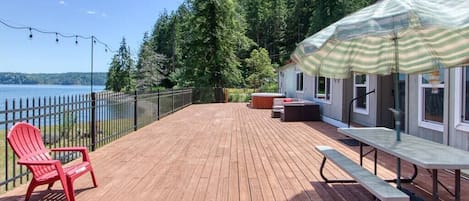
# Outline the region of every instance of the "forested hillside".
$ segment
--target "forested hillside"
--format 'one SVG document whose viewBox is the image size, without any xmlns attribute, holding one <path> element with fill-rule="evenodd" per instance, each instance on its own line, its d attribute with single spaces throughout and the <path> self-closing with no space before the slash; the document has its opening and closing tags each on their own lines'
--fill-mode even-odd
<svg viewBox="0 0 469 201">
<path fill-rule="evenodd" d="M 135 88 L 146 89 L 159 86 L 170 87 L 174 85 L 181 87 L 243 87 L 268 88 L 276 85 L 274 70 L 278 67 L 285 64 L 298 43 L 346 15 L 375 2 L 375 0 L 201 0 L 185 0 L 177 10 L 170 13 L 166 12 L 160 15 L 151 31 L 144 34 L 142 43 L 135 62 L 129 48 L 123 40 L 119 51 L 112 60 L 108 76 L 109 80 L 107 88 L 113 90 L 130 90 Z"/>
<path fill-rule="evenodd" d="M 0 75 L 0 84 L 43 84 L 66 85 L 91 85 L 91 73 L 79 73 L 75 72 L 65 73 L 40 73 L 36 74 L 16 73 L 8 73 L 2 72 Z M 93 74 L 94 85 L 105 85 L 107 78 L 107 73 L 98 72 Z"/>
</svg>

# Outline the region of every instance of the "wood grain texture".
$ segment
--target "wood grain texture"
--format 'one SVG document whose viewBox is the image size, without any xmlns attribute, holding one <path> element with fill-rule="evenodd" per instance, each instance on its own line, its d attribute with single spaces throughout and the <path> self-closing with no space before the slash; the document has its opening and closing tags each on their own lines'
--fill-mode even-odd
<svg viewBox="0 0 469 201">
<path fill-rule="evenodd" d="M 93 188 L 90 176 L 84 176 L 75 181 L 76 197 L 77 201 L 156 200 L 219 200 L 223 201 L 234 200 L 266 201 L 277 200 L 328 200 L 372 200 L 372 195 L 358 184 L 325 184 L 318 173 L 323 156 L 314 149 L 314 145 L 325 145 L 333 147 L 355 162 L 359 162 L 358 147 L 348 146 L 337 140 L 345 138 L 336 128 L 322 122 L 281 122 L 270 117 L 270 110 L 249 109 L 245 104 L 230 103 L 218 104 L 192 105 L 111 143 L 90 154 L 99 185 L 99 188 Z M 426 170 L 419 169 L 419 175 L 413 184 L 403 186 L 426 200 L 430 199 L 431 177 Z M 378 177 L 390 179 L 395 176 L 395 158 L 379 152 Z M 47 191 L 46 186 L 38 187 L 31 200 L 64 200 L 60 184 L 56 184 L 52 191 Z M 23 185 L 1 195 L 0 200 L 23 200 L 27 185 Z M 351 178 L 331 163 L 326 163 L 325 174 L 330 178 Z M 454 190 L 454 176 L 441 170 L 439 174 L 440 180 Z M 462 179 L 462 200 L 469 200 L 469 182 Z M 440 187 L 440 196 L 442 200 L 454 200 L 449 194 Z M 410 175 L 412 168 L 410 164 L 403 162 L 403 175 Z M 364 160 L 366 169 L 372 171 L 373 165 L 370 157 Z"/>
</svg>

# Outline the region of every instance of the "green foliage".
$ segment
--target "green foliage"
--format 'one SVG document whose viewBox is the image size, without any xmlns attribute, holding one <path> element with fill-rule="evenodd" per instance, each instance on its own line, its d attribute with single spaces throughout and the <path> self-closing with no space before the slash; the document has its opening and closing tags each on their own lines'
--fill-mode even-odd
<svg viewBox="0 0 469 201">
<path fill-rule="evenodd" d="M 89 72 L 87 73 L 69 72 L 71 73 L 39 73 L 35 74 L 15 73 L 0 73 L 0 84 L 38 84 L 61 85 L 91 85 L 91 75 Z M 94 72 L 93 75 L 94 85 L 104 85 L 107 79 L 107 74 L 100 72 Z"/>
<path fill-rule="evenodd" d="M 138 62 L 136 68 L 136 76 L 135 76 L 138 90 L 150 90 L 158 85 L 161 81 L 165 79 L 168 74 L 165 69 L 167 61 L 167 59 L 164 55 L 156 53 L 153 48 L 153 47 L 149 41 L 147 32 L 144 35 L 144 41 L 140 50 Z"/>
<path fill-rule="evenodd" d="M 131 59 L 130 47 L 128 47 L 125 41 L 125 38 L 123 38 L 118 53 L 115 54 L 112 60 L 108 74 L 108 79 L 106 83 L 106 90 L 111 90 L 117 92 L 124 91 L 128 91 L 135 90 L 136 83 L 134 78 L 135 70 L 134 62 L 132 58 Z"/>
<path fill-rule="evenodd" d="M 251 93 L 253 93 L 256 91 L 253 89 L 244 88 L 240 89 L 234 88 L 231 88 L 227 89 L 229 96 L 229 102 L 247 102 L 249 101 L 251 97 Z"/>
<path fill-rule="evenodd" d="M 243 87 L 256 85 L 264 90 L 271 90 L 275 88 L 273 83 L 262 85 L 265 81 L 259 73 L 255 74 L 247 59 L 253 49 L 263 48 L 267 50 L 267 56 L 274 65 L 281 65 L 290 59 L 290 55 L 295 48 L 297 43 L 346 15 L 375 2 L 370 0 L 350 0 L 346 1 L 338 0 L 185 0 L 177 10 L 171 13 L 163 12 L 156 21 L 150 36 L 145 34 L 138 58 L 137 68 L 138 88 L 145 88 L 154 87 L 160 83 L 169 88 L 174 84 L 178 87 Z M 157 72 L 157 75 L 148 72 Z"/>
<path fill-rule="evenodd" d="M 270 83 L 263 85 L 261 87 L 259 91 L 262 92 L 278 92 L 278 83 L 274 82 L 270 82 Z"/>
<path fill-rule="evenodd" d="M 287 27 L 286 21 L 288 13 L 286 8 L 287 6 L 287 1 L 283 0 L 239 0 L 240 3 L 244 9 L 245 16 L 248 27 L 246 34 L 250 38 L 255 41 L 258 45 L 260 47 L 266 48 L 271 54 L 269 55 L 272 61 L 278 64 L 280 61 L 280 56 L 288 53 L 285 50 L 285 35 Z"/>
<path fill-rule="evenodd" d="M 287 22 L 287 27 L 286 31 L 285 40 L 286 41 L 285 46 L 286 52 L 290 53 L 293 52 L 296 47 L 296 44 L 300 42 L 305 39 L 308 35 L 308 31 L 311 24 L 312 24 L 311 20 L 311 16 L 315 9 L 315 4 L 316 0 L 287 0 L 287 4 L 288 14 L 286 22 Z M 289 59 L 290 54 L 286 54 L 288 55 L 283 55 L 283 62 Z"/>
<path fill-rule="evenodd" d="M 351 0 L 347 1 L 337 0 L 321 0 L 316 3 L 313 13 L 311 17 L 311 22 L 309 30 L 309 36 L 317 32 L 331 24 L 339 20 L 349 14 L 374 2 L 370 0 Z"/>
<path fill-rule="evenodd" d="M 250 88 L 259 88 L 264 85 L 266 85 L 275 82 L 275 76 L 274 69 L 272 65 L 266 49 L 262 48 L 258 50 L 256 49 L 251 52 L 250 58 L 246 59 L 246 64 L 250 70 L 250 75 L 247 79 L 247 82 Z"/>
<path fill-rule="evenodd" d="M 196 0 L 192 2 L 193 15 L 190 21 L 192 22 L 188 33 L 191 37 L 187 38 L 187 45 L 192 48 L 183 53 L 187 58 L 185 61 L 185 69 L 184 71 L 185 79 L 191 80 L 196 87 L 220 87 L 236 85 L 241 82 L 241 74 L 239 70 L 239 62 L 236 53 L 238 41 L 237 37 L 241 31 L 239 25 L 236 21 L 235 3 L 231 0 Z"/>
</svg>

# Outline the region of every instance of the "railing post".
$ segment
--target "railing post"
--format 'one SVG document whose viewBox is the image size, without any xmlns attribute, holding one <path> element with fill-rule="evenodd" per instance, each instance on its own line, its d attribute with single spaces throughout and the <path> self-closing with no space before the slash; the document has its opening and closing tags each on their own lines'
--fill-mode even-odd
<svg viewBox="0 0 469 201">
<path fill-rule="evenodd" d="M 5 103 L 5 133 L 4 138 L 5 146 L 4 144 L 5 150 L 5 156 L 3 160 L 5 160 L 5 182 L 6 180 L 5 187 L 5 191 L 8 191 L 8 186 L 9 182 L 8 181 L 9 177 L 8 169 L 9 165 L 8 161 L 9 157 L 8 148 L 7 136 L 8 130 L 8 121 L 9 123 L 8 114 L 8 102 L 6 98 Z"/>
<path fill-rule="evenodd" d="M 193 89 L 195 88 L 191 88 L 190 91 L 190 102 L 188 103 L 193 104 Z"/>
<path fill-rule="evenodd" d="M 160 120 L 160 90 L 158 87 L 157 92 L 157 120 Z"/>
<path fill-rule="evenodd" d="M 138 95 L 137 90 L 134 93 L 134 131 L 137 131 L 138 121 L 138 113 L 137 115 L 138 111 L 136 110 L 138 110 L 137 103 L 138 103 L 137 98 L 138 100 L 137 95 Z"/>
<path fill-rule="evenodd" d="M 96 94 L 97 93 L 93 92 L 91 94 L 91 127 L 90 131 L 91 139 L 91 151 L 95 151 L 96 149 Z"/>
<path fill-rule="evenodd" d="M 172 104 L 172 113 L 174 113 L 174 89 L 171 89 Z"/>
</svg>

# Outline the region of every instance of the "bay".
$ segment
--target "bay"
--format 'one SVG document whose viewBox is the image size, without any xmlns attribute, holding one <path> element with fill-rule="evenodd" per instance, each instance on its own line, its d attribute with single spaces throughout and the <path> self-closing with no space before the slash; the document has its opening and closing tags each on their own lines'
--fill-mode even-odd
<svg viewBox="0 0 469 201">
<path fill-rule="evenodd" d="M 14 99 L 19 100 L 19 99 L 34 98 L 50 97 L 57 96 L 63 96 L 74 95 L 89 94 L 91 91 L 91 86 L 81 85 L 0 85 L 0 110 L 5 110 L 5 102 L 6 100 L 10 101 Z M 104 90 L 105 86 L 101 85 L 94 85 L 92 91 L 99 92 Z"/>
<path fill-rule="evenodd" d="M 54 98 L 67 97 L 78 95 L 85 95 L 90 94 L 91 90 L 91 86 L 81 85 L 0 85 L 0 115 L 0 122 L 5 121 L 5 115 L 4 111 L 6 110 L 5 103 L 8 102 L 8 109 L 11 109 L 13 100 L 18 104 L 20 99 L 25 103 L 26 99 L 33 100 L 31 99 L 36 99 L 36 101 L 40 99 L 44 100 L 50 97 Z M 101 85 L 93 85 L 93 92 L 99 92 L 103 91 L 105 87 Z M 49 121 L 53 122 L 55 117 L 53 118 L 47 118 L 44 120 L 46 124 L 49 124 Z M 0 129 L 4 129 L 5 127 L 4 123 L 0 123 Z M 9 119 L 12 117 L 12 113 L 8 113 Z M 82 118 L 87 118 L 87 116 L 83 116 Z"/>
</svg>

